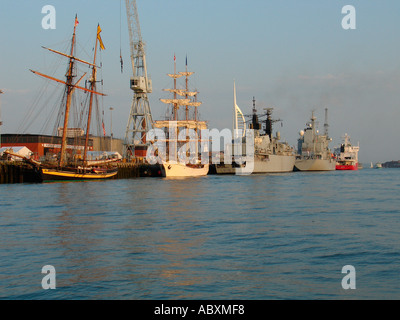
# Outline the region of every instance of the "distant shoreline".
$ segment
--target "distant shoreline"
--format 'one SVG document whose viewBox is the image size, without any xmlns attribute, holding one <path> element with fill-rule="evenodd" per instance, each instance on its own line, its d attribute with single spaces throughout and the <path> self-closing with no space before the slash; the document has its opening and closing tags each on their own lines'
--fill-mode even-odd
<svg viewBox="0 0 400 320">
<path fill-rule="evenodd" d="M 383 163 L 382 162 L 382 167 L 387 168 L 400 168 L 400 160 L 396 161 L 390 161 Z"/>
</svg>

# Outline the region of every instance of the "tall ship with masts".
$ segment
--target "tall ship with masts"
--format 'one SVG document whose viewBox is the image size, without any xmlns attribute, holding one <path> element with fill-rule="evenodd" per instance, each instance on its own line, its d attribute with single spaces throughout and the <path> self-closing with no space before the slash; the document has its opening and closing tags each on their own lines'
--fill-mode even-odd
<svg viewBox="0 0 400 320">
<path fill-rule="evenodd" d="M 174 54 L 174 73 L 168 75 L 173 81 L 173 88 L 163 90 L 172 93 L 173 99 L 161 99 L 159 100 L 168 106 L 165 120 L 154 121 L 153 128 L 162 129 L 166 136 L 165 143 L 165 150 L 159 153 L 159 158 L 161 162 L 161 172 L 164 177 L 189 177 L 204 176 L 208 174 L 209 168 L 208 157 L 202 161 L 201 152 L 207 150 L 201 150 L 208 148 L 208 141 L 202 141 L 201 136 L 201 130 L 207 129 L 207 122 L 199 120 L 198 108 L 202 103 L 197 101 L 198 91 L 189 91 L 189 77 L 195 73 L 187 70 L 187 57 L 186 60 L 186 71 L 177 73 L 176 68 L 176 58 Z M 180 78 L 185 78 L 185 89 L 178 88 L 176 80 Z"/>
<path fill-rule="evenodd" d="M 336 162 L 330 149 L 329 144 L 332 139 L 328 137 L 327 127 L 328 129 L 327 116 L 327 109 L 325 109 L 325 134 L 320 134 L 316 124 L 316 118 L 314 115 L 314 111 L 312 111 L 311 122 L 307 123 L 305 129 L 300 131 L 298 142 L 298 155 L 295 162 L 295 170 L 302 171 L 330 171 L 335 170 Z"/>
<path fill-rule="evenodd" d="M 104 50 L 104 45 L 100 36 L 101 30 L 100 26 L 97 27 L 96 46 L 95 44 L 93 62 L 87 62 L 75 56 L 76 44 L 76 30 L 79 23 L 76 15 L 75 19 L 73 35 L 69 54 L 64 53 L 48 48 L 43 48 L 69 59 L 64 81 L 37 71 L 29 70 L 35 74 L 55 82 L 60 83 L 64 86 L 64 94 L 61 107 L 59 114 L 63 116 L 63 126 L 57 129 L 61 134 L 61 144 L 59 154 L 54 154 L 53 158 L 42 161 L 38 161 L 25 158 L 24 160 L 32 164 L 38 170 L 41 181 L 64 180 L 82 180 L 105 179 L 114 177 L 117 173 L 117 168 L 111 164 L 116 160 L 95 161 L 88 160 L 89 140 L 92 118 L 92 114 L 95 96 L 104 96 L 106 95 L 96 90 L 97 77 L 97 70 L 96 59 L 98 47 Z M 85 131 L 81 128 L 70 128 L 69 125 L 71 114 L 72 102 L 75 91 L 82 91 L 89 94 L 86 122 L 83 118 L 81 124 L 86 126 Z M 90 67 L 91 71 L 90 79 L 87 81 L 88 87 L 79 85 L 84 78 L 85 74 L 76 80 L 77 74 L 76 63 L 81 63 Z M 70 145 L 71 140 L 70 136 L 73 131 L 80 131 L 84 134 L 78 139 L 84 140 L 84 148 L 76 148 Z"/>
</svg>

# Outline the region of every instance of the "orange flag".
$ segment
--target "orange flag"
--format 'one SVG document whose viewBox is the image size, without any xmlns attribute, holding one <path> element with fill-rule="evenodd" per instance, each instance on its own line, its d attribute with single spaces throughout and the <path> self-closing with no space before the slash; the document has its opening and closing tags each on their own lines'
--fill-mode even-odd
<svg viewBox="0 0 400 320">
<path fill-rule="evenodd" d="M 100 34 L 102 30 L 101 31 L 100 25 L 98 25 L 97 32 L 97 37 L 99 41 L 100 47 L 103 50 L 105 50 L 105 48 L 102 40 Z"/>
</svg>

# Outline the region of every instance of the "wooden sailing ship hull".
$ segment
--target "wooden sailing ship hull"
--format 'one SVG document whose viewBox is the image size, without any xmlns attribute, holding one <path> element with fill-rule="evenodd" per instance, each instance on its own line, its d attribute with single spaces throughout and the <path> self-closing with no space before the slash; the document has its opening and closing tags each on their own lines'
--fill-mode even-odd
<svg viewBox="0 0 400 320">
<path fill-rule="evenodd" d="M 87 180 L 111 179 L 117 175 L 118 169 L 99 172 L 95 171 L 93 172 L 80 172 L 77 170 L 72 170 L 70 171 L 66 170 L 50 169 L 46 169 L 42 168 L 40 173 L 40 177 L 42 181 L 54 181 Z"/>
<path fill-rule="evenodd" d="M 195 166 L 187 165 L 179 163 L 175 163 L 165 162 L 164 164 L 163 162 L 161 169 L 161 173 L 163 177 L 188 177 L 205 176 L 208 174 L 209 168 L 209 164 L 197 165 Z"/>
</svg>

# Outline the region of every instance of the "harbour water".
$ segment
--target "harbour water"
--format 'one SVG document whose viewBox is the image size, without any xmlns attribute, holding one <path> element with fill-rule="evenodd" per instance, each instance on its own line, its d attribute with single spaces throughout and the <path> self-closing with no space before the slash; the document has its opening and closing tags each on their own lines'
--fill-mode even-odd
<svg viewBox="0 0 400 320">
<path fill-rule="evenodd" d="M 307 172 L 244 176 L 210 176 L 178 180 L 157 178 L 142 178 L 93 182 L 0 185 L 0 299 L 7 299 L 242 299 L 400 299 L 400 169 L 364 169 L 357 171 Z M 46 265 L 53 265 L 56 271 L 56 289 L 43 290 L 41 268 Z M 342 267 L 351 264 L 356 270 L 356 289 L 342 289 Z"/>
</svg>

